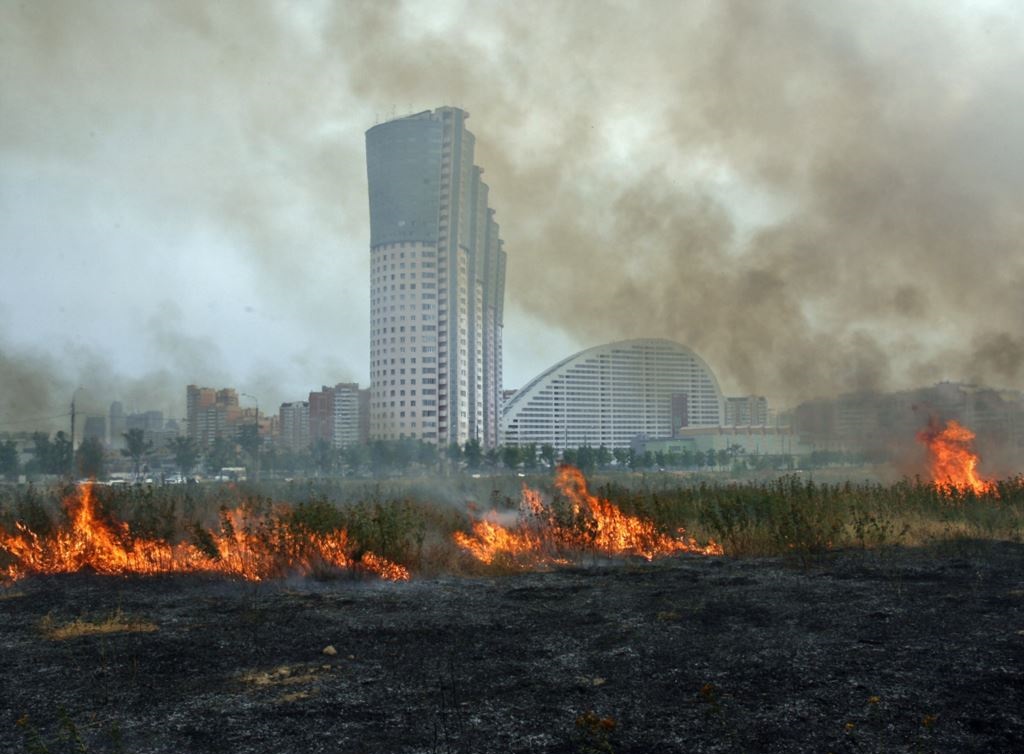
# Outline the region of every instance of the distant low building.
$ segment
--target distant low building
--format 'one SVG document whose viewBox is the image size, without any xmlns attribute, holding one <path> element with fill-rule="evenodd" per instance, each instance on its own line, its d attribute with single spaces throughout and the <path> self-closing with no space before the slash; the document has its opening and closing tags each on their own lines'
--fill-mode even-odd
<svg viewBox="0 0 1024 754">
<path fill-rule="evenodd" d="M 1003 471 L 1016 473 L 1018 464 L 1024 457 L 1024 395 L 1018 391 L 992 389 L 964 383 L 942 382 L 930 387 L 889 393 L 867 391 L 804 402 L 792 411 L 794 430 L 808 443 L 813 444 L 818 450 L 863 453 L 881 458 L 906 456 L 917 450 L 916 434 L 931 421 L 942 422 L 954 419 L 977 434 L 978 447 L 990 457 L 997 457 L 1005 467 Z"/>
<path fill-rule="evenodd" d="M 636 438 L 631 447 L 638 453 L 649 452 L 680 453 L 686 450 L 705 453 L 710 450 L 717 451 L 734 451 L 747 456 L 808 456 L 815 448 L 788 427 L 693 427 L 687 428 L 670 438 Z"/>
</svg>

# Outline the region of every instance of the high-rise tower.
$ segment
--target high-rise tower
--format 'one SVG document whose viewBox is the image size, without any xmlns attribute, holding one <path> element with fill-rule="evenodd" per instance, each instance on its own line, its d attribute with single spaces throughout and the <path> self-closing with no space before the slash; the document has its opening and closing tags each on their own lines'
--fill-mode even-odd
<svg viewBox="0 0 1024 754">
<path fill-rule="evenodd" d="M 444 107 L 379 124 L 366 132 L 371 241 L 371 371 L 370 434 L 375 439 L 418 438 L 443 445 L 477 439 L 487 448 L 497 445 L 502 373 L 501 343 L 506 256 L 480 168 L 474 165 L 474 137 L 464 126 L 469 114 L 457 108 Z"/>
</svg>

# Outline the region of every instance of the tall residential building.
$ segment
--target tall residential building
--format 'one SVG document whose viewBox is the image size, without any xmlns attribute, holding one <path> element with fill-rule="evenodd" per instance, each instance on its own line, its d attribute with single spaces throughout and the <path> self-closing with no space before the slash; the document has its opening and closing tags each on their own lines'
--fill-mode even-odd
<svg viewBox="0 0 1024 754">
<path fill-rule="evenodd" d="M 310 443 L 309 403 L 305 401 L 295 401 L 297 402 L 282 403 L 279 410 L 280 421 L 279 425 L 281 442 L 286 447 L 292 450 L 299 450 L 309 447 Z"/>
<path fill-rule="evenodd" d="M 474 137 L 464 126 L 469 114 L 457 108 L 444 107 L 379 124 L 366 132 L 371 242 L 371 362 L 370 435 L 375 439 L 416 438 L 443 445 L 477 439 L 486 447 L 497 446 L 502 374 L 502 335 L 506 256 L 481 170 L 474 162 Z"/>
<path fill-rule="evenodd" d="M 342 383 L 335 386 L 334 391 L 333 416 L 333 447 L 343 448 L 360 443 L 360 390 L 357 383 Z"/>
<path fill-rule="evenodd" d="M 311 443 L 323 440 L 335 448 L 341 448 L 368 441 L 367 427 L 368 391 L 360 389 L 357 383 L 339 383 L 333 387 L 325 386 L 319 391 L 309 393 L 308 410 L 309 439 Z"/>
<path fill-rule="evenodd" d="M 324 385 L 321 391 L 313 391 L 309 393 L 308 400 L 309 422 L 309 432 L 311 445 L 323 441 L 333 446 L 334 432 L 334 389 Z"/>
<path fill-rule="evenodd" d="M 239 421 L 242 415 L 237 392 L 230 388 L 218 390 L 188 385 L 186 389 L 187 427 L 188 436 L 195 440 L 200 449 L 205 450 L 212 446 L 214 439 L 219 436 L 227 437 Z"/>
</svg>

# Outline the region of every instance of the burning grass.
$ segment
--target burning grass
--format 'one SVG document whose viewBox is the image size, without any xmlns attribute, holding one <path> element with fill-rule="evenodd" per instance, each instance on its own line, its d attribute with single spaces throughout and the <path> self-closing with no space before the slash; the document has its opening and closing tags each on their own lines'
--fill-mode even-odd
<svg viewBox="0 0 1024 754">
<path fill-rule="evenodd" d="M 420 484 L 422 496 L 387 497 L 379 487 L 356 503 L 333 487 L 273 488 L 275 499 L 222 487 L 182 491 L 74 487 L 60 498 L 29 489 L 0 501 L 0 573 L 9 584 L 29 575 L 87 570 L 107 574 L 206 573 L 256 581 L 293 576 L 334 577 L 347 573 L 402 581 L 415 574 L 502 572 L 552 568 L 588 557 L 653 559 L 679 555 L 792 556 L 805 562 L 841 548 L 869 550 L 971 540 L 1021 541 L 1024 532 L 1024 479 L 986 482 L 984 487 L 909 480 L 890 485 L 866 483 L 822 484 L 796 475 L 765 482 L 715 484 L 677 479 L 675 486 L 655 488 L 642 477 L 608 476 L 592 490 L 578 470 L 564 466 L 554 480 L 523 487 L 518 500 L 502 493 L 497 485 L 519 483 L 514 477 L 495 481 L 485 515 L 475 505 L 444 498 Z"/>
<path fill-rule="evenodd" d="M 472 534 L 457 532 L 454 536 L 457 545 L 485 565 L 501 562 L 511 567 L 534 568 L 567 563 L 579 553 L 592 553 L 608 557 L 635 556 L 649 560 L 686 552 L 707 555 L 722 555 L 722 548 L 713 541 L 701 546 L 680 527 L 674 536 L 661 531 L 651 520 L 624 513 L 618 506 L 589 492 L 586 481 L 578 469 L 570 466 L 561 466 L 554 482 L 559 496 L 548 502 L 534 490 L 524 486 L 518 520 L 509 528 L 498 522 L 499 513 L 492 510 L 483 520 L 472 522 Z"/>
<path fill-rule="evenodd" d="M 954 420 L 949 420 L 944 427 L 932 419 L 927 427 L 917 435 L 918 441 L 925 445 L 929 452 L 932 476 L 937 484 L 963 491 L 969 490 L 977 494 L 992 494 L 996 492 L 995 483 L 982 479 L 977 470 L 979 459 L 973 448 L 974 433 Z"/>
<path fill-rule="evenodd" d="M 191 541 L 141 535 L 127 523 L 102 515 L 93 496 L 93 485 L 86 484 L 63 500 L 64 521 L 41 532 L 18 520 L 12 533 L 0 533 L 0 545 L 14 560 L 6 568 L 6 578 L 13 582 L 29 574 L 57 574 L 88 570 L 111 575 L 151 575 L 165 573 L 213 573 L 256 581 L 293 575 L 308 575 L 336 569 L 368 572 L 389 580 L 409 579 L 408 569 L 370 552 L 357 552 L 345 529 L 319 530 L 305 523 L 289 506 L 276 506 L 268 512 L 252 506 L 221 510 L 218 528 L 210 530 L 195 524 L 182 527 L 191 532 Z"/>
</svg>

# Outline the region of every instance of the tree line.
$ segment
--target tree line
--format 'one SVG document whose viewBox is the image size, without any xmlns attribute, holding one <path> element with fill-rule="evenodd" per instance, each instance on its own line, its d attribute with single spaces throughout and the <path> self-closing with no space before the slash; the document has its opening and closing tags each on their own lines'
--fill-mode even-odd
<svg viewBox="0 0 1024 754">
<path fill-rule="evenodd" d="M 392 475 L 414 472 L 454 473 L 508 470 L 528 472 L 553 468 L 560 463 L 569 463 L 586 472 L 605 469 L 705 471 L 796 468 L 796 459 L 789 455 L 749 455 L 739 444 L 716 450 L 638 451 L 632 449 L 582 446 L 561 451 L 549 444 L 484 448 L 478 439 L 442 447 L 418 440 L 378 441 L 335 448 L 323 439 L 304 449 L 292 449 L 264 441 L 254 426 L 244 426 L 236 437 L 218 436 L 204 452 L 191 437 L 181 436 L 172 439 L 164 449 L 158 451 L 139 428 L 123 433 L 124 446 L 118 453 L 129 461 L 135 477 L 148 470 L 150 461 L 162 466 L 171 463 L 185 477 L 200 469 L 213 476 L 225 468 L 246 467 L 251 480 L 261 477 Z M 0 476 L 15 478 L 19 472 L 103 478 L 109 457 L 98 438 L 87 438 L 72 454 L 70 438 L 62 431 L 53 436 L 41 432 L 33 433 L 34 457 L 21 468 L 14 440 L 0 441 Z M 879 460 L 836 451 L 817 451 L 800 459 L 802 467 L 811 468 Z"/>
</svg>

